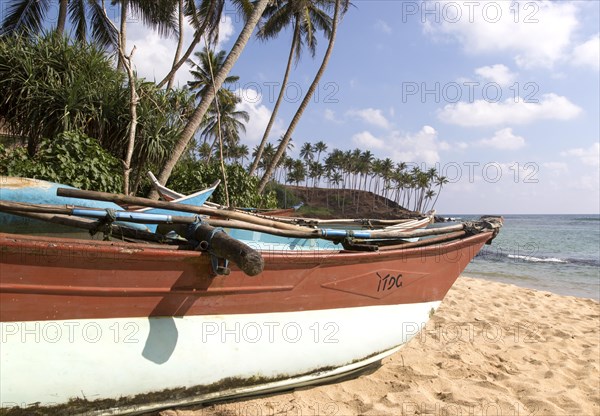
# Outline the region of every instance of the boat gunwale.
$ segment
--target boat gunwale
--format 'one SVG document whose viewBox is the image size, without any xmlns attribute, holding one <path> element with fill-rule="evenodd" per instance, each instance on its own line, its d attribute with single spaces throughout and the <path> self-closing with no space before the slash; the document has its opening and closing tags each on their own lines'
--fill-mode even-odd
<svg viewBox="0 0 600 416">
<path fill-rule="evenodd" d="M 209 254 L 205 252 L 182 249 L 178 247 L 155 244 L 145 244 L 115 241 L 103 241 L 62 238 L 58 237 L 25 235 L 5 233 L 0 233 L 0 255 L 4 254 L 6 247 L 37 248 L 46 248 L 58 251 L 73 250 L 88 252 L 95 252 L 100 254 L 127 256 L 130 260 L 152 258 L 153 260 L 174 261 L 205 258 L 208 262 Z M 439 255 L 484 241 L 488 241 L 493 235 L 493 231 L 486 230 L 477 234 L 446 242 L 406 249 L 400 248 L 387 251 L 357 251 L 324 249 L 306 250 L 259 250 L 268 263 L 289 262 L 293 260 L 300 262 L 309 261 L 314 262 L 316 258 L 324 264 L 333 264 L 348 260 L 359 261 L 367 260 L 376 261 L 397 257 L 408 258 L 416 256 Z"/>
</svg>

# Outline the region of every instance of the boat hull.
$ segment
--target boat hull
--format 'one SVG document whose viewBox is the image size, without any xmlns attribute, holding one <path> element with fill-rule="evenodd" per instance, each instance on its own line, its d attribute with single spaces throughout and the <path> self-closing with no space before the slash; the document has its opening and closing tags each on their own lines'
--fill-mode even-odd
<svg viewBox="0 0 600 416">
<path fill-rule="evenodd" d="M 0 356 L 3 364 L 2 373 L 13 375 L 9 381 L 0 385 L 3 404 L 24 407 L 37 402 L 44 407 L 65 403 L 74 398 L 89 400 L 114 399 L 154 393 L 153 401 L 168 401 L 173 392 L 182 388 L 215 398 L 227 396 L 235 389 L 239 395 L 246 390 L 255 392 L 287 387 L 321 378 L 330 373 L 343 373 L 366 364 L 376 354 L 381 359 L 417 332 L 440 302 L 425 302 L 420 304 L 378 306 L 297 312 L 142 318 L 100 319 L 2 323 L 3 344 Z M 134 405 L 126 400 L 120 406 Z"/>
<path fill-rule="evenodd" d="M 230 276 L 212 276 L 209 255 L 161 247 L 109 242 L 93 242 L 0 234 L 0 319 L 2 332 L 0 389 L 4 407 L 26 407 L 37 401 L 42 406 L 72 406 L 76 398 L 78 408 L 123 412 L 139 409 L 140 402 L 160 407 L 282 389 L 334 377 L 376 361 L 395 351 L 423 326 L 465 266 L 492 235 L 487 232 L 454 242 L 423 248 L 371 253 L 319 251 L 263 252 L 266 267 L 259 276 L 248 277 L 232 266 Z"/>
</svg>

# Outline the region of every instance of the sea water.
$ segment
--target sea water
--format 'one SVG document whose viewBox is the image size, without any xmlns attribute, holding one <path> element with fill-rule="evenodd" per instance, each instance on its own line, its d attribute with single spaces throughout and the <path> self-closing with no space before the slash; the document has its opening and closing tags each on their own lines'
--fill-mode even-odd
<svg viewBox="0 0 600 416">
<path fill-rule="evenodd" d="M 600 214 L 591 215 L 504 215 L 504 225 L 492 245 L 486 245 L 467 267 L 463 274 L 469 276 L 478 277 L 561 294 L 600 300 Z M 478 218 L 476 215 L 451 215 L 464 220 Z"/>
</svg>

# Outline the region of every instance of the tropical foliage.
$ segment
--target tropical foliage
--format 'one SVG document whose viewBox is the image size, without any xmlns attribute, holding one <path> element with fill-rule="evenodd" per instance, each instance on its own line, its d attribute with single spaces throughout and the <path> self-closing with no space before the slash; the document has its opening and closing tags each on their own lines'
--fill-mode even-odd
<svg viewBox="0 0 600 416">
<path fill-rule="evenodd" d="M 103 50 L 93 44 L 73 44 L 65 38 L 47 35 L 41 38 L 7 37 L 0 38 L 0 115 L 13 134 L 26 138 L 29 154 L 33 156 L 42 138 L 52 138 L 63 132 L 78 130 L 101 141 L 113 141 L 124 135 L 125 123 L 121 120 L 123 109 L 127 109 L 126 92 L 123 88 L 124 75 L 114 70 L 112 63 Z"/>
<path fill-rule="evenodd" d="M 58 17 L 55 29 L 60 38 L 65 31 L 67 16 L 75 29 L 76 38 L 82 42 L 86 42 L 90 33 L 95 43 L 104 47 L 111 45 L 116 45 L 118 33 L 109 20 L 104 11 L 102 3 L 97 1 L 83 0 L 16 0 L 9 3 L 5 9 L 6 15 L 0 29 L 0 34 L 5 35 L 14 34 L 28 36 L 41 35 L 44 31 L 44 23 L 48 20 L 50 12 L 58 5 Z"/>
<path fill-rule="evenodd" d="M 304 186 L 307 199 L 323 185 L 328 188 L 338 190 L 337 204 L 341 208 L 347 194 L 353 198 L 360 198 L 361 193 L 350 191 L 359 190 L 380 195 L 399 205 L 411 210 L 423 212 L 434 208 L 442 188 L 449 181 L 433 168 L 423 170 L 418 166 L 409 167 L 408 163 L 396 163 L 389 158 L 377 159 L 370 151 L 357 149 L 343 151 L 335 148 L 327 154 L 327 145 L 320 141 L 314 144 L 307 142 L 301 146 L 298 160 L 285 156 L 271 177 L 275 182 L 292 184 L 296 186 Z M 266 148 L 263 157 L 265 161 L 258 166 L 270 163 L 269 159 L 275 148 Z M 370 201 L 362 201 L 366 204 Z"/>
<path fill-rule="evenodd" d="M 238 146 L 240 139 L 240 132 L 245 132 L 245 124 L 250 120 L 247 112 L 236 109 L 241 100 L 235 93 L 227 88 L 239 80 L 239 76 L 229 75 L 224 81 L 222 87 L 215 96 L 203 121 L 200 126 L 200 136 L 203 140 L 203 144 L 209 143 L 208 161 L 216 144 L 222 143 L 227 149 L 232 149 Z M 214 74 L 222 68 L 226 55 L 224 50 L 216 54 L 206 48 L 195 54 L 199 62 L 189 61 L 192 65 L 191 75 L 195 78 L 188 83 L 188 87 L 195 93 L 196 98 L 201 99 L 208 89 L 212 89 L 214 84 Z"/>
<path fill-rule="evenodd" d="M 257 168 L 283 98 L 290 74 L 293 60 L 299 61 L 304 45 L 308 48 L 312 56 L 315 56 L 317 40 L 316 33 L 319 29 L 329 38 L 332 30 L 332 20 L 323 8 L 327 6 L 329 2 L 299 0 L 293 1 L 277 2 L 266 8 L 259 24 L 258 38 L 264 41 L 275 38 L 288 26 L 293 27 L 293 34 L 289 54 L 281 87 L 271 115 L 256 153 L 255 159 L 249 171 L 252 175 Z"/>
<path fill-rule="evenodd" d="M 0 115 L 8 132 L 14 136 L 23 138 L 29 156 L 34 159 L 43 140 L 67 145 L 72 136 L 64 133 L 76 132 L 96 140 L 99 145 L 115 158 L 123 161 L 130 118 L 128 95 L 124 74 L 114 69 L 112 60 L 105 52 L 92 44 L 83 44 L 47 34 L 43 38 L 0 37 Z M 153 83 L 137 79 L 138 105 L 138 121 L 133 162 L 132 188 L 135 193 L 144 177 L 146 170 L 160 168 L 181 131 L 194 106 L 194 97 L 186 90 L 160 89 Z M 118 167 L 113 175 L 122 169 Z"/>
<path fill-rule="evenodd" d="M 5 131 L 24 142 L 3 152 L 4 171 L 43 175 L 52 180 L 68 180 L 83 187 L 91 186 L 74 167 L 75 157 L 91 158 L 86 174 L 99 176 L 98 190 L 118 186 L 118 180 L 109 181 L 103 176 L 112 169 L 114 178 L 118 178 L 116 161 L 132 168 L 127 187 L 135 193 L 149 188 L 144 178 L 146 170 L 160 171 L 159 180 L 167 182 L 181 192 L 190 192 L 227 176 L 233 205 L 272 205 L 274 193 L 257 196 L 270 181 L 304 187 L 307 198 L 324 186 L 335 189 L 342 197 L 336 199 L 338 205 L 344 203 L 347 191 L 361 190 L 378 194 L 411 209 L 424 211 L 434 206 L 447 180 L 434 169 L 423 169 L 387 159 L 377 159 L 370 151 L 329 149 L 324 141 L 303 144 L 299 149 L 299 160 L 288 157 L 293 147 L 292 135 L 331 56 L 339 21 L 350 5 L 349 0 L 305 0 L 272 2 L 268 0 L 236 0 L 232 2 L 244 19 L 244 26 L 230 52 L 210 50 L 217 40 L 219 21 L 226 3 L 221 0 L 159 0 L 152 2 L 137 0 L 114 0 L 111 5 L 120 7 L 122 17 L 132 12 L 160 35 L 177 35 L 179 40 L 170 73 L 158 84 L 140 79 L 130 72 L 127 78 L 110 54 L 120 45 L 119 61 L 123 61 L 126 24 L 123 18 L 119 29 L 108 20 L 103 2 L 96 0 L 13 0 L 8 3 L 0 34 L 0 115 Z M 260 144 L 251 151 L 239 140 L 249 120 L 249 114 L 239 109 L 240 98 L 228 88 L 240 78 L 229 73 L 256 26 L 258 38 L 265 41 L 278 37 L 289 27 L 292 35 L 281 91 Z M 328 41 L 323 59 L 312 83 L 279 143 L 269 143 L 268 139 L 294 60 L 298 61 L 304 49 L 315 56 L 318 35 Z M 183 89 L 172 89 L 174 75 L 185 60 L 191 64 L 193 80 Z M 59 5 L 59 20 L 55 26 L 46 22 L 49 8 L 54 2 Z M 183 31 L 187 22 L 195 35 L 184 52 Z M 206 47 L 189 59 L 202 38 L 207 41 Z M 64 36 L 67 18 L 75 41 Z M 89 143 L 92 155 L 81 154 L 82 143 Z M 134 144 L 131 162 L 125 152 L 129 142 Z M 64 163 L 64 172 L 60 174 L 52 163 Z M 221 164 L 220 173 L 215 158 L 228 163 L 227 170 Z M 56 29 L 53 33 L 38 37 L 45 28 Z M 214 197 L 225 203 L 220 187 Z M 105 171 L 96 166 L 98 161 L 107 165 Z M 360 193 L 351 194 L 351 198 L 360 198 Z M 246 162 L 250 175 L 243 171 Z M 127 139 L 128 131 L 135 137 Z M 136 93 L 130 95 L 132 85 Z M 129 111 L 135 105 L 137 112 Z"/>
<path fill-rule="evenodd" d="M 0 174 L 10 176 L 37 178 L 70 185 L 84 189 L 111 192 L 120 192 L 122 185 L 122 177 L 114 173 L 120 169 L 120 162 L 100 146 L 97 140 L 83 134 L 72 132 L 61 133 L 53 140 L 46 139 L 42 140 L 34 157 L 29 156 L 24 147 L 16 147 L 7 149 L 0 145 Z"/>
<path fill-rule="evenodd" d="M 333 0 L 331 1 L 325 1 L 331 6 L 333 6 L 333 16 L 331 20 L 331 30 L 328 37 L 329 42 L 321 64 L 315 75 L 313 80 L 299 106 L 290 122 L 286 131 L 284 134 L 272 161 L 267 167 L 259 185 L 259 191 L 263 191 L 272 173 L 277 167 L 286 150 L 288 143 L 292 139 L 292 135 L 317 87 L 319 82 L 325 71 L 332 53 L 337 31 L 338 24 L 341 17 L 348 9 L 350 2 L 349 0 Z"/>
<path fill-rule="evenodd" d="M 228 181 L 230 205 L 238 207 L 256 207 L 273 208 L 277 207 L 277 200 L 275 192 L 268 192 L 262 195 L 257 192 L 258 178 L 254 176 L 249 175 L 245 168 L 238 164 L 231 164 L 226 167 L 226 174 Z M 182 193 L 187 194 L 206 188 L 216 181 L 222 179 L 221 168 L 218 162 L 206 163 L 200 160 L 186 159 L 177 165 L 168 183 L 169 187 L 175 189 Z M 225 204 L 226 198 L 223 186 L 218 186 L 210 200 L 220 204 Z"/>
</svg>

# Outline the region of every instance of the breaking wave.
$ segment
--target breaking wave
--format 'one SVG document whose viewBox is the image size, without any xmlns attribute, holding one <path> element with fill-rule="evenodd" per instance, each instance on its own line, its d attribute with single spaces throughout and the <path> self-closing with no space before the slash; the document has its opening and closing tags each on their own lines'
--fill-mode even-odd
<svg viewBox="0 0 600 416">
<path fill-rule="evenodd" d="M 569 263 L 568 261 L 563 259 L 551 257 L 549 258 L 540 258 L 531 256 L 519 255 L 515 255 L 509 254 L 507 257 L 509 258 L 523 260 L 523 261 L 532 262 L 539 263 L 537 262 L 552 263 Z"/>
</svg>

